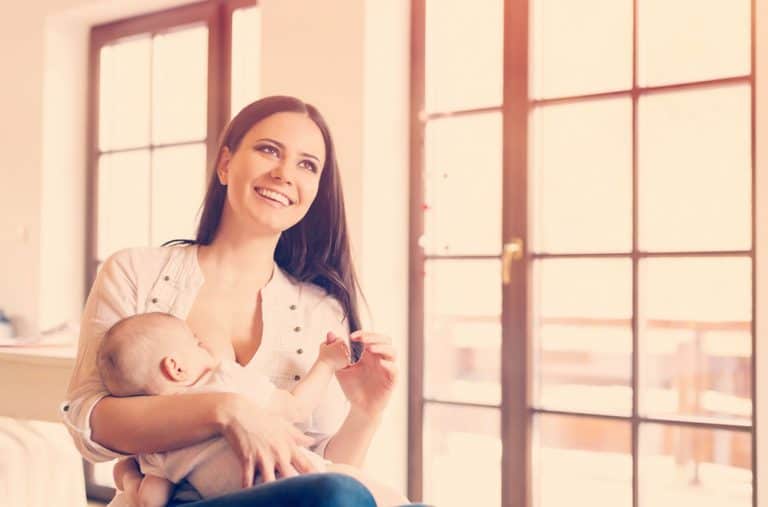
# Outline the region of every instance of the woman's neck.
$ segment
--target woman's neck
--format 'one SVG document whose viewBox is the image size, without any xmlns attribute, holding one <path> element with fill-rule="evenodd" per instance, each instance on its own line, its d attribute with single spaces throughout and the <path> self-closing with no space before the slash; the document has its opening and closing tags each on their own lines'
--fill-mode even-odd
<svg viewBox="0 0 768 507">
<path fill-rule="evenodd" d="M 228 220 L 223 220 L 214 239 L 211 244 L 200 248 L 199 253 L 200 264 L 206 275 L 210 274 L 214 276 L 218 284 L 223 284 L 229 286 L 247 285 L 251 287 L 264 287 L 271 278 L 274 265 L 274 254 L 280 234 L 260 235 L 250 233 L 246 234 L 242 229 L 227 226 Z"/>
</svg>

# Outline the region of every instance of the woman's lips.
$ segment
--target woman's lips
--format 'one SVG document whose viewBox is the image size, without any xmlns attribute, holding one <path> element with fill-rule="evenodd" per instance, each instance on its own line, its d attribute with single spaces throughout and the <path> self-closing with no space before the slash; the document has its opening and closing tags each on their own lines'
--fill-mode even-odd
<svg viewBox="0 0 768 507">
<path fill-rule="evenodd" d="M 280 208 L 280 209 L 288 207 L 288 205 L 273 199 L 261 194 L 255 188 L 254 193 L 256 194 L 257 198 L 276 208 Z"/>
</svg>

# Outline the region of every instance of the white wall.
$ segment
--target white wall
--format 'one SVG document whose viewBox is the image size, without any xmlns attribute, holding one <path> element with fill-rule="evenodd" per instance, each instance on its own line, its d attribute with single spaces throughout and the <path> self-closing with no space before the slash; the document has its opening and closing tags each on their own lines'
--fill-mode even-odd
<svg viewBox="0 0 768 507">
<path fill-rule="evenodd" d="M 3 183 L 0 187 L 0 306 L 12 316 L 20 334 L 28 334 L 78 316 L 82 301 L 84 273 L 85 97 L 87 62 L 87 35 L 89 26 L 152 9 L 157 9 L 182 3 L 178 0 L 95 1 L 73 0 L 38 0 L 17 5 L 13 14 L 0 17 L 0 62 L 6 70 L 0 95 L 0 111 L 4 112 L 0 125 L 0 152 L 4 153 L 0 174 Z"/>
<path fill-rule="evenodd" d="M 380 430 L 380 436 L 372 445 L 368 461 L 370 470 L 375 476 L 392 478 L 403 492 L 407 489 L 407 436 L 408 292 L 409 270 L 408 260 L 409 202 L 409 110 L 406 106 L 410 101 L 410 2 L 406 0 L 368 0 L 364 19 L 365 53 L 363 59 L 364 70 L 363 125 L 362 194 L 361 269 L 362 281 L 371 308 L 374 329 L 390 335 L 399 354 L 400 381 Z"/>
<path fill-rule="evenodd" d="M 351 242 L 361 280 L 372 309 L 375 330 L 389 334 L 400 352 L 401 382 L 371 450 L 368 470 L 405 491 L 406 479 L 406 391 L 407 271 L 409 0 L 345 0 L 262 0 L 262 94 L 294 94 L 317 106 L 330 125 L 337 146 L 351 232 Z M 65 0 L 40 0 L 16 6 L 14 15 L 0 18 L 0 63 L 9 70 L 0 95 L 0 149 L 5 155 L 0 171 L 0 308 L 6 308 L 16 319 L 24 334 L 68 319 L 78 319 L 83 299 L 85 199 L 85 135 L 87 44 L 88 26 L 186 2 L 177 0 L 103 1 Z"/>
<path fill-rule="evenodd" d="M 0 153 L 3 153 L 0 175 L 2 182 L 0 188 L 0 306 L 19 320 L 20 327 L 25 328 L 37 319 L 39 263 L 41 128 L 42 107 L 41 98 L 44 8 L 31 4 L 14 15 L 0 17 L 0 32 L 2 39 L 0 50 L 0 63 L 4 69 L 3 92 L 0 96 L 0 109 L 3 113 L 3 119 L 0 123 Z"/>
</svg>

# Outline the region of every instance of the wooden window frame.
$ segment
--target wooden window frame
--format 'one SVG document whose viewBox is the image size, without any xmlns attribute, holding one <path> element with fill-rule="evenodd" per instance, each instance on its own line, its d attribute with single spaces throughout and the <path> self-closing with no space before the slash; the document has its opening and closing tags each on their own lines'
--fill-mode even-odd
<svg viewBox="0 0 768 507">
<path fill-rule="evenodd" d="M 767 0 L 751 0 L 750 54 L 751 66 L 749 75 L 660 86 L 640 87 L 637 78 L 638 28 L 638 0 L 633 0 L 632 51 L 632 87 L 623 91 L 536 100 L 529 98 L 529 16 L 532 0 L 504 0 L 503 102 L 500 106 L 425 114 L 425 66 L 426 0 L 412 0 L 411 18 L 410 155 L 409 264 L 408 461 L 408 492 L 410 499 L 421 500 L 423 495 L 423 452 L 424 408 L 427 403 L 500 409 L 502 449 L 501 482 L 502 486 L 501 505 L 505 507 L 530 507 L 532 503 L 531 459 L 533 418 L 540 413 L 622 421 L 631 424 L 632 480 L 632 506 L 639 506 L 639 428 L 644 422 L 693 428 L 718 429 L 751 433 L 752 507 L 758 506 L 757 389 L 757 323 L 758 319 L 756 266 L 759 259 L 757 254 L 756 103 L 756 78 L 757 2 L 761 2 L 762 12 L 768 12 Z M 571 103 L 616 96 L 632 99 L 632 252 L 617 254 L 533 254 L 527 246 L 523 260 L 511 264 L 511 282 L 502 288 L 501 406 L 428 399 L 424 391 L 425 352 L 424 329 L 424 268 L 426 260 L 473 258 L 501 259 L 501 256 L 456 256 L 426 255 L 419 244 L 424 228 L 423 204 L 424 198 L 425 133 L 427 122 L 434 119 L 487 112 L 501 112 L 503 136 L 503 203 L 508 206 L 504 210 L 501 234 L 504 242 L 518 237 L 528 246 L 528 191 L 522 198 L 510 199 L 515 189 L 528 188 L 528 159 L 529 113 L 542 104 Z M 681 420 L 640 416 L 638 412 L 639 372 L 638 266 L 640 259 L 652 257 L 726 257 L 735 255 L 749 258 L 752 263 L 751 381 L 752 415 L 750 424 L 711 423 L 691 417 Z M 644 252 L 638 248 L 638 104 L 640 96 L 661 91 L 704 88 L 743 82 L 751 86 L 751 249 L 738 251 Z M 532 261 L 543 258 L 596 258 L 601 257 L 625 258 L 632 260 L 632 362 L 631 366 L 632 412 L 628 417 L 562 410 L 546 410 L 532 406 L 531 317 L 527 297 L 531 286 Z"/>
<path fill-rule="evenodd" d="M 86 240 L 85 293 L 87 294 L 94 279 L 98 263 L 97 248 L 98 215 L 97 210 L 98 173 L 97 166 L 100 152 L 98 145 L 99 120 L 98 116 L 99 96 L 99 57 L 101 48 L 117 40 L 145 33 L 159 33 L 184 25 L 203 22 L 208 28 L 208 70 L 207 74 L 206 165 L 207 177 L 214 160 L 218 137 L 229 119 L 231 98 L 231 70 L 232 16 L 235 10 L 258 5 L 256 0 L 209 0 L 145 14 L 92 27 L 90 34 L 88 76 L 87 130 L 86 141 L 87 165 Z M 168 146 L 188 144 L 183 142 L 171 144 Z"/>
<path fill-rule="evenodd" d="M 231 84 L 232 17 L 236 10 L 258 5 L 257 0 L 208 0 L 144 14 L 92 27 L 89 40 L 87 121 L 86 142 L 87 165 L 86 180 L 86 215 L 85 294 L 88 294 L 95 277 L 99 261 L 97 249 L 98 214 L 98 161 L 100 153 L 98 140 L 99 124 L 99 95 L 100 51 L 102 47 L 118 40 L 145 33 L 161 33 L 180 26 L 198 23 L 205 24 L 208 28 L 206 151 L 206 182 L 210 175 L 219 136 L 230 118 Z M 114 489 L 96 483 L 93 464 L 84 461 L 87 498 L 108 501 L 114 494 Z M 169 144 L 168 146 L 190 144 L 187 142 Z"/>
</svg>

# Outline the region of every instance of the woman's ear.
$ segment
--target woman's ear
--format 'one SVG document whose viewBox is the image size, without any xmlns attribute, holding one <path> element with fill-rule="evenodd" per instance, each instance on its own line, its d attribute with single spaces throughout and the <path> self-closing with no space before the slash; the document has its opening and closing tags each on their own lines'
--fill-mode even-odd
<svg viewBox="0 0 768 507">
<path fill-rule="evenodd" d="M 169 379 L 175 382 L 180 382 L 187 379 L 187 371 L 174 356 L 165 356 L 161 362 L 161 368 L 164 375 Z"/>
<path fill-rule="evenodd" d="M 228 147 L 224 146 L 222 150 L 219 160 L 218 166 L 216 169 L 219 180 L 222 185 L 227 185 L 228 183 L 229 164 L 232 158 L 232 155 Z"/>
</svg>

